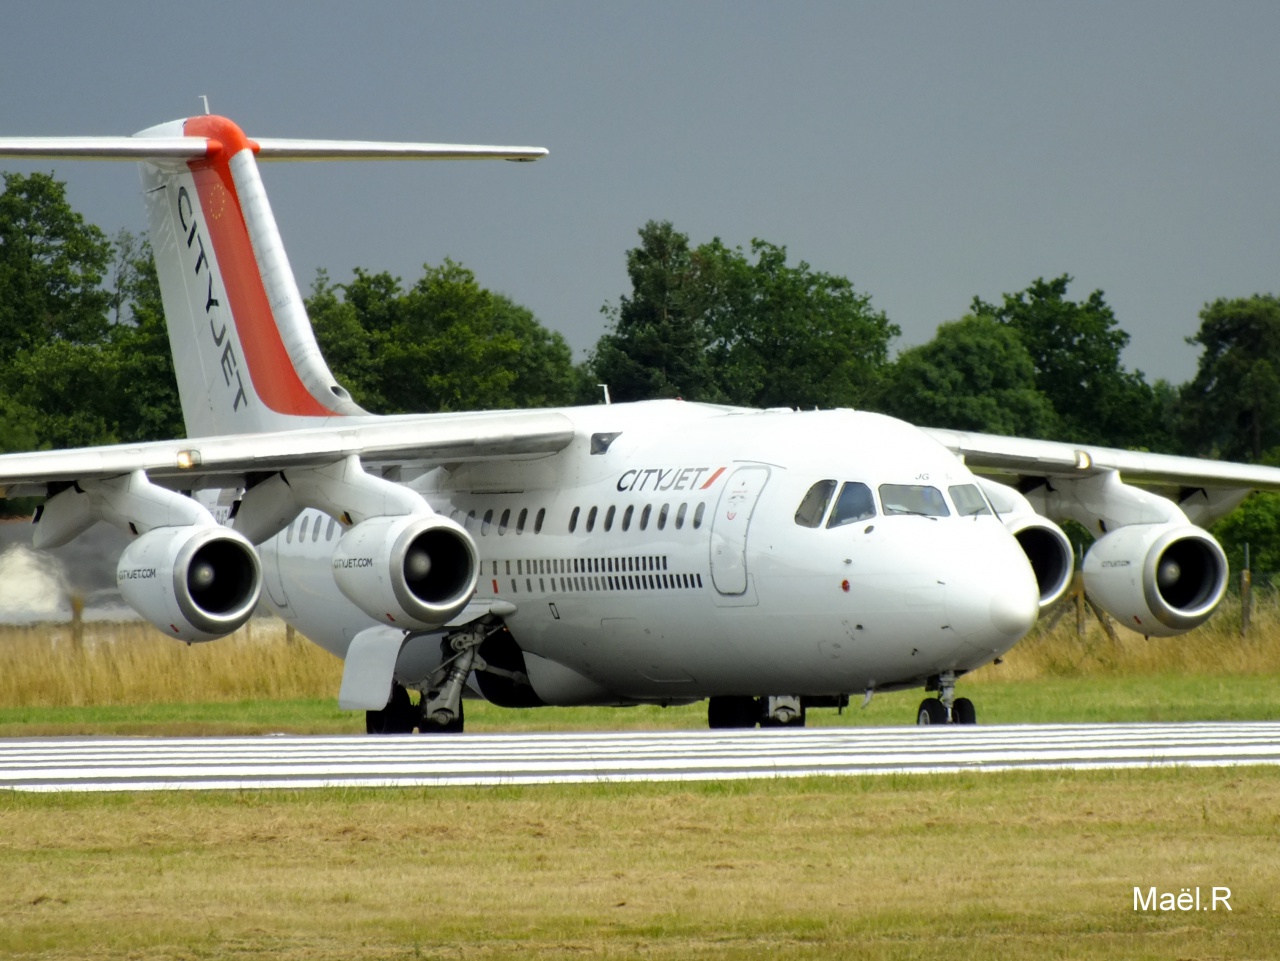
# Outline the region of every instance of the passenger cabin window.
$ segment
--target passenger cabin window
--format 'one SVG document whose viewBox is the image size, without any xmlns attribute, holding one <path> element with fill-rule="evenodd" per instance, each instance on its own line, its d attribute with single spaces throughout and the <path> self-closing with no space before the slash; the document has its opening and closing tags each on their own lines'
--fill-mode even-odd
<svg viewBox="0 0 1280 961">
<path fill-rule="evenodd" d="M 696 507 L 693 520 L 693 527 L 698 530 L 702 525 L 705 513 L 705 502 L 700 502 Z"/>
<path fill-rule="evenodd" d="M 517 519 L 516 531 L 517 535 L 523 534 L 528 516 L 528 508 L 523 508 L 519 513 Z"/>
<path fill-rule="evenodd" d="M 580 507 L 575 506 L 572 511 L 569 523 L 569 532 L 572 533 L 576 531 L 577 524 L 580 513 Z M 541 517 L 541 513 L 540 511 L 539 517 Z"/>
<path fill-rule="evenodd" d="M 546 512 L 545 508 L 540 508 L 535 517 L 534 533 L 536 534 L 541 532 L 545 517 Z M 575 507 L 575 521 L 577 509 Z"/>
<path fill-rule="evenodd" d="M 593 532 L 597 515 L 597 507 L 594 506 L 589 509 L 586 525 L 587 532 Z"/>
<path fill-rule="evenodd" d="M 820 526 L 824 517 L 832 495 L 838 483 L 834 480 L 829 479 L 816 482 L 806 494 L 795 514 L 795 523 L 800 526 L 810 528 L 816 528 Z"/>
<path fill-rule="evenodd" d="M 652 510 L 651 505 L 646 504 L 642 509 L 640 521 L 640 530 L 646 530 L 648 526 Z"/>
<path fill-rule="evenodd" d="M 612 505 L 607 508 L 604 523 L 604 530 L 607 532 L 612 530 L 615 516 L 616 508 Z"/>
<path fill-rule="evenodd" d="M 958 514 L 962 516 L 974 516 L 991 514 L 992 512 L 985 498 L 977 485 L 958 485 L 949 488 L 949 492 Z"/>
<path fill-rule="evenodd" d="M 487 535 L 492 524 L 494 511 L 491 508 L 484 513 L 481 528 L 481 536 Z"/>
<path fill-rule="evenodd" d="M 622 522 L 622 529 L 624 532 L 629 530 L 630 528 L 634 512 L 634 505 L 628 505 L 624 512 Z"/>
<path fill-rule="evenodd" d="M 498 535 L 505 535 L 509 524 L 511 512 L 510 509 L 504 509 L 499 520 Z"/>
<path fill-rule="evenodd" d="M 950 512 L 940 491 L 936 488 L 930 486 L 885 484 L 878 487 L 885 515 L 908 514 L 924 516 L 949 516 Z"/>
<path fill-rule="evenodd" d="M 858 482 L 845 482 L 842 487 L 834 508 L 827 523 L 827 528 L 833 528 L 875 517 L 876 511 L 873 495 L 868 486 Z"/>
</svg>

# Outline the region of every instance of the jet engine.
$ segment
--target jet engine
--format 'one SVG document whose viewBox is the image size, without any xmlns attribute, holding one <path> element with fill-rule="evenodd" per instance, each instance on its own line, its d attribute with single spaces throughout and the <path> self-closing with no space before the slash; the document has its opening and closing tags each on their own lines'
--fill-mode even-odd
<svg viewBox="0 0 1280 961">
<path fill-rule="evenodd" d="M 241 535 L 213 524 L 156 528 L 138 537 L 122 553 L 117 569 L 117 581 L 123 600 L 147 620 L 175 638 L 189 642 L 213 640 L 234 632 L 248 620 L 257 605 L 262 581 L 258 556 L 252 545 Z"/>
<path fill-rule="evenodd" d="M 333 555 L 333 578 L 344 595 L 366 613 L 378 621 L 406 629 L 427 630 L 446 624 L 464 608 L 475 592 L 479 569 L 478 552 L 469 534 L 454 522 L 437 514 L 416 514 L 372 517 L 356 525 L 339 540 Z"/>
<path fill-rule="evenodd" d="M 1130 628 L 1150 636 L 1171 636 L 1181 634 L 1205 622 L 1221 600 L 1227 587 L 1228 567 L 1224 551 L 1213 537 L 1197 526 L 1174 524 L 1149 525 L 1137 524 L 1119 528 L 1098 540 L 1087 553 L 1082 570 L 1086 591 L 1103 610 Z"/>
<path fill-rule="evenodd" d="M 1062 597 L 1070 585 L 1074 571 L 1074 553 L 1071 543 L 1059 526 L 1051 521 L 1033 514 L 1006 517 L 1006 527 L 1019 543 L 1030 562 L 1039 590 L 1039 610 L 1044 611 Z"/>
</svg>

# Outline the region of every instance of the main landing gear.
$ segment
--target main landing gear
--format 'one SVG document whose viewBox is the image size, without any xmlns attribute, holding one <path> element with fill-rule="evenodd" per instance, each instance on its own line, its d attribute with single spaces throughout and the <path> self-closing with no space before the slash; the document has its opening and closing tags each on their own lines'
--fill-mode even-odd
<svg viewBox="0 0 1280 961">
<path fill-rule="evenodd" d="M 748 696 L 716 696 L 708 699 L 708 726 L 713 729 L 744 729 L 759 726 L 763 728 L 789 728 L 804 727 L 806 722 L 806 709 L 800 698 L 795 696 L 772 696 L 759 698 Z"/>
<path fill-rule="evenodd" d="M 366 711 L 366 732 L 373 735 L 408 734 L 417 731 L 424 734 L 443 733 L 461 733 L 464 729 L 464 712 L 462 702 L 458 703 L 456 716 L 443 724 L 428 720 L 424 712 L 424 706 L 429 700 L 426 694 L 419 703 L 413 703 L 407 690 L 399 684 L 394 684 L 390 700 L 385 709 Z"/>
<path fill-rule="evenodd" d="M 464 729 L 463 689 L 472 670 L 491 670 L 504 675 L 512 673 L 491 668 L 477 653 L 481 644 L 502 626 L 478 623 L 449 636 L 442 641 L 443 661 L 425 684 L 419 703 L 413 704 L 406 688 L 398 683 L 393 683 L 390 700 L 384 709 L 366 712 L 366 729 L 368 734 L 433 733 L 461 733 Z"/>
<path fill-rule="evenodd" d="M 929 690 L 939 690 L 939 696 L 924 699 L 919 706 L 917 714 L 917 725 L 961 724 L 968 725 L 976 724 L 976 711 L 972 701 L 967 698 L 955 698 L 954 693 L 956 676 L 954 672 L 946 672 L 937 678 L 936 687 L 930 685 Z"/>
</svg>

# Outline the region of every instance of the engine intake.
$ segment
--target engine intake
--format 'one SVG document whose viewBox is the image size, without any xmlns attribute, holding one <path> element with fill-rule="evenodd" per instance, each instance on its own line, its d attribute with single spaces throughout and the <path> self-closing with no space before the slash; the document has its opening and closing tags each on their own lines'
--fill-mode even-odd
<svg viewBox="0 0 1280 961">
<path fill-rule="evenodd" d="M 248 620 L 257 605 L 262 581 L 259 559 L 252 545 L 239 533 L 213 525 L 207 526 L 159 527 L 139 536 L 122 553 L 117 569 L 117 582 L 123 599 L 148 621 L 175 638 L 190 642 L 213 640 L 234 632 Z"/>
<path fill-rule="evenodd" d="M 479 567 L 478 554 L 470 535 L 453 521 L 435 514 L 373 517 L 355 526 L 340 539 L 333 554 L 333 578 L 345 596 L 376 620 L 408 629 L 431 629 L 447 623 L 464 608 L 475 592 Z"/>
<path fill-rule="evenodd" d="M 1227 586 L 1228 566 L 1224 552 L 1215 539 L 1202 529 L 1189 525 L 1130 525 L 1111 532 L 1095 543 L 1086 556 L 1083 571 L 1086 591 L 1106 612 L 1130 628 L 1151 636 L 1173 636 L 1187 632 L 1207 620 L 1223 597 Z"/>
<path fill-rule="evenodd" d="M 1006 521 L 1006 527 L 1019 543 L 1030 562 L 1039 590 L 1039 608 L 1042 612 L 1062 597 L 1069 587 L 1074 573 L 1074 553 L 1071 543 L 1059 526 L 1051 521 L 1034 515 L 1010 516 Z"/>
</svg>

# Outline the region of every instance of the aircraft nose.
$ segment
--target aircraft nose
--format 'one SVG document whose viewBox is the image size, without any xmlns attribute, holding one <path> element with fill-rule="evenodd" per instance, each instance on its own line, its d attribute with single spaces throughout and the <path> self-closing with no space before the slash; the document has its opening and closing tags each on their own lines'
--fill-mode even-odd
<svg viewBox="0 0 1280 961">
<path fill-rule="evenodd" d="M 998 563 L 951 580 L 947 586 L 947 611 L 951 626 L 966 642 L 986 650 L 1004 651 L 1031 630 L 1039 615 L 1039 593 L 1030 567 L 1022 556 L 1013 556 L 1002 563 Z"/>
</svg>

